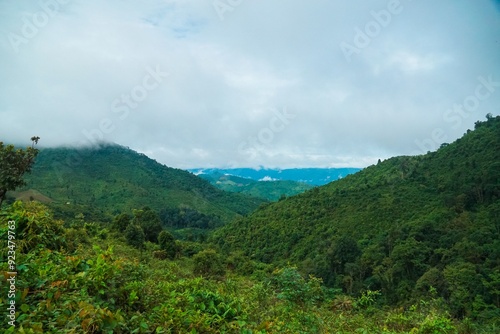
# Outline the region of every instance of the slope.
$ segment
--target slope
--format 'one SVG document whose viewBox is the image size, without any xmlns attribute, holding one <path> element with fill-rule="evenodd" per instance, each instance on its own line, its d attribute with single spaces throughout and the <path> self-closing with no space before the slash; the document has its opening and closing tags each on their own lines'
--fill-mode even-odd
<svg viewBox="0 0 500 334">
<path fill-rule="evenodd" d="M 312 273 L 323 278 L 325 282 L 349 293 L 359 293 L 366 289 L 380 289 L 388 303 L 404 303 L 429 290 L 431 286 L 452 305 L 456 316 L 469 316 L 474 313 L 500 312 L 499 283 L 500 253 L 500 117 L 488 116 L 487 122 L 476 122 L 476 128 L 451 145 L 443 144 L 439 150 L 422 156 L 392 158 L 337 181 L 276 203 L 266 205 L 249 216 L 235 221 L 219 230 L 213 235 L 212 240 L 226 250 L 243 249 L 245 253 L 261 261 L 279 264 L 290 262 L 298 264 L 305 273 Z"/>
<path fill-rule="evenodd" d="M 156 210 L 183 207 L 191 208 L 206 214 L 214 214 L 227 221 L 237 216 L 248 214 L 264 201 L 239 194 L 228 193 L 215 188 L 206 181 L 186 171 L 167 167 L 139 153 L 121 146 L 110 144 L 103 144 L 97 147 L 76 149 L 68 148 L 49 148 L 41 150 L 32 172 L 27 178 L 27 189 L 34 189 L 53 200 L 52 207 L 73 217 L 76 212 L 98 216 L 106 213 L 114 215 L 120 212 L 128 212 L 132 209 L 148 206 Z"/>
</svg>

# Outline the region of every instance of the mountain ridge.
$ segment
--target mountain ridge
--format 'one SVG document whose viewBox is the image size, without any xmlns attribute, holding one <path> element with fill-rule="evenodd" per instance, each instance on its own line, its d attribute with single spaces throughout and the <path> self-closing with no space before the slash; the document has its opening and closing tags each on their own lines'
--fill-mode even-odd
<svg viewBox="0 0 500 334">
<path fill-rule="evenodd" d="M 350 293 L 361 293 L 364 289 L 380 290 L 390 303 L 404 303 L 428 292 L 431 286 L 451 304 L 456 303 L 452 308 L 456 316 L 466 316 L 473 307 L 474 296 L 478 295 L 497 307 L 492 293 L 488 292 L 494 272 L 500 268 L 500 128 L 500 115 L 476 124 L 476 128 L 451 144 L 444 144 L 438 151 L 419 156 L 394 157 L 339 180 L 272 204 L 266 204 L 247 217 L 236 220 L 213 233 L 212 240 L 228 252 L 238 249 L 257 260 L 278 265 L 293 263 L 299 266 L 303 272 L 322 277 L 327 284 Z M 466 292 L 463 296 L 449 294 L 446 287 L 461 283 Z M 474 286 L 465 275 L 472 270 L 487 284 Z"/>
<path fill-rule="evenodd" d="M 199 168 L 187 169 L 196 175 L 203 174 L 214 174 L 231 175 L 251 179 L 255 181 L 292 181 L 304 183 L 315 186 L 319 185 L 323 185 L 342 178 L 350 174 L 355 173 L 361 170 L 361 168 L 348 167 L 342 168 L 318 168 L 313 167 L 309 168 L 225 168 Z"/>
<path fill-rule="evenodd" d="M 216 214 L 226 221 L 238 216 L 247 214 L 264 201 L 241 194 L 228 193 L 214 187 L 208 182 L 184 170 L 174 168 L 163 165 L 141 153 L 136 152 L 126 147 L 115 144 L 107 143 L 85 148 L 42 148 L 33 167 L 32 173 L 26 176 L 27 186 L 21 190 L 33 189 L 50 198 L 55 202 L 50 205 L 70 215 L 74 212 L 83 211 L 92 216 L 98 216 L 104 212 L 112 215 L 147 206 L 159 211 L 164 208 L 189 207 L 207 214 Z"/>
</svg>

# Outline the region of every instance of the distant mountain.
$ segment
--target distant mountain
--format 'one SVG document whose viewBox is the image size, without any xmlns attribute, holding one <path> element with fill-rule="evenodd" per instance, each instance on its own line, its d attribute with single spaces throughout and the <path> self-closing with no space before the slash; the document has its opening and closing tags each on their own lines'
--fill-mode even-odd
<svg viewBox="0 0 500 334">
<path fill-rule="evenodd" d="M 286 181 L 282 180 L 276 181 L 256 181 L 248 178 L 244 178 L 227 174 L 222 174 L 216 172 L 208 174 L 199 174 L 198 176 L 207 180 L 212 184 L 220 189 L 227 191 L 247 194 L 248 195 L 265 199 L 271 201 L 276 201 L 284 197 L 296 195 L 312 188 L 313 186 L 305 183 L 293 181 Z"/>
<path fill-rule="evenodd" d="M 496 318 L 500 313 L 499 293 L 500 247 L 500 116 L 493 117 L 489 114 L 487 122 L 476 122 L 475 131 L 470 131 L 452 144 L 442 144 L 439 150 L 420 156 L 404 156 L 392 158 L 324 186 L 315 188 L 304 193 L 275 203 L 264 205 L 247 217 L 236 220 L 216 231 L 211 240 L 227 251 L 240 250 L 255 259 L 280 265 L 289 263 L 297 264 L 302 271 L 322 277 L 325 282 L 350 294 L 359 294 L 367 290 L 380 290 L 385 301 L 394 304 L 410 303 L 431 292 L 445 300 L 454 316 L 462 318 L 475 315 L 480 318 Z"/>
<path fill-rule="evenodd" d="M 244 168 L 227 169 L 207 168 L 199 168 L 197 169 L 190 169 L 189 171 L 197 175 L 204 174 L 213 175 L 231 175 L 249 179 L 256 181 L 292 181 L 304 183 L 315 186 L 319 185 L 323 185 L 342 178 L 350 174 L 356 173 L 362 169 L 358 168 L 306 168 L 284 169 L 270 169 L 264 168 L 260 169 Z"/>
<path fill-rule="evenodd" d="M 72 218 L 79 212 L 91 217 L 102 217 L 102 213 L 113 215 L 148 206 L 156 210 L 182 208 L 190 208 L 205 214 L 216 215 L 226 222 L 238 216 L 247 214 L 259 206 L 264 200 L 240 194 L 226 192 L 216 188 L 206 181 L 186 171 L 165 166 L 141 154 L 122 146 L 111 144 L 105 144 L 92 148 L 47 148 L 40 151 L 31 174 L 26 176 L 27 186 L 12 195 L 29 198 L 42 199 L 60 213 Z"/>
</svg>

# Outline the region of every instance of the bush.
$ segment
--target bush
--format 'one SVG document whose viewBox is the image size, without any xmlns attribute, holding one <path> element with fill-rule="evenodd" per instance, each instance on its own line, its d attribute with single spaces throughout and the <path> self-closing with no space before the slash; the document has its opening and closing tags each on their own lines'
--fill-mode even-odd
<svg viewBox="0 0 500 334">
<path fill-rule="evenodd" d="M 168 253 L 164 250 L 160 250 L 158 251 L 153 251 L 152 256 L 153 254 L 153 258 L 158 258 L 156 259 L 164 260 L 168 258 Z"/>
<path fill-rule="evenodd" d="M 225 273 L 224 263 L 222 258 L 216 251 L 212 249 L 208 249 L 200 252 L 193 256 L 194 266 L 194 273 L 211 277 L 223 276 Z"/>
<path fill-rule="evenodd" d="M 320 300 L 322 300 L 324 296 L 321 286 L 322 280 L 311 275 L 310 274 L 308 282 L 301 276 L 296 267 L 285 267 L 287 268 L 280 269 L 273 272 L 272 284 L 276 287 L 278 294 L 278 298 L 287 300 L 301 305 L 308 304 L 313 304 Z"/>
<path fill-rule="evenodd" d="M 65 233 L 65 238 L 67 245 L 66 250 L 71 253 L 77 250 L 77 248 L 81 245 L 88 245 L 90 242 L 90 240 L 86 230 L 82 229 L 68 228 Z"/>
<path fill-rule="evenodd" d="M 54 219 L 52 214 L 47 207 L 37 202 L 31 202 L 25 203 L 18 201 L 7 209 L 7 214 L 1 218 L 3 223 L 4 219 L 6 227 L 8 221 L 12 220 L 16 222 L 16 230 L 17 250 L 25 254 L 34 248 L 41 247 L 52 250 L 58 250 L 66 247 L 66 242 L 64 238 L 65 231 L 63 227 L 64 222 Z M 7 236 L 2 236 L 2 242 L 7 240 Z M 1 249 L 6 249 L 6 246 Z"/>
</svg>

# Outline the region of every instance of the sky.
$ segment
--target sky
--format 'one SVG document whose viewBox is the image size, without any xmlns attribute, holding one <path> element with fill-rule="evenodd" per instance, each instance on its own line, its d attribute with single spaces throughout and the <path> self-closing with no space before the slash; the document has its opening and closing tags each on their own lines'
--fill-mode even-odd
<svg viewBox="0 0 500 334">
<path fill-rule="evenodd" d="M 422 154 L 436 149 L 444 142 L 453 142 L 489 113 L 500 115 L 500 1 L 486 0 L 351 0 L 317 0 L 313 1 L 277 0 L 47 0 L 33 1 L 1 0 L 0 8 L 0 141 L 28 145 L 33 134 L 40 137 L 39 147 L 94 145 L 100 141 L 113 142 L 145 154 L 168 166 L 179 168 L 217 167 L 263 167 L 276 168 L 315 167 L 364 167 L 393 156 Z"/>
</svg>

